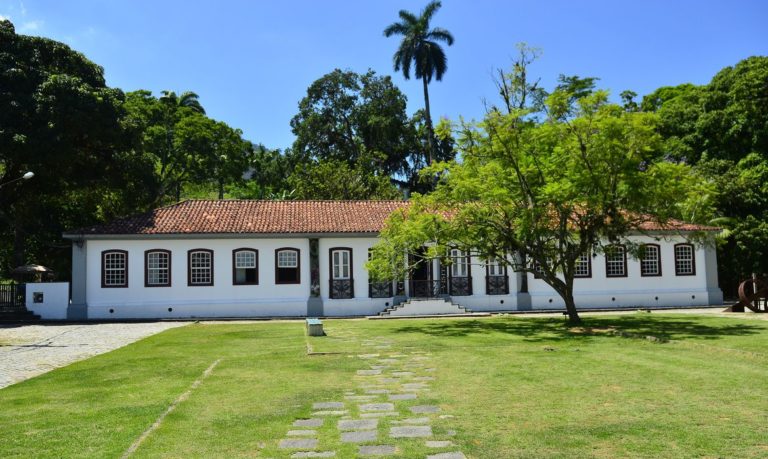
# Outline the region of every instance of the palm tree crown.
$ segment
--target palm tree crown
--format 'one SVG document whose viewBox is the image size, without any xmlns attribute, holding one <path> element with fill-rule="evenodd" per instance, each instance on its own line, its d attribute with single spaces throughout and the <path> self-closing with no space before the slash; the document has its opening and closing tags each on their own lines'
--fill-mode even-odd
<svg viewBox="0 0 768 459">
<path fill-rule="evenodd" d="M 428 84 L 434 76 L 439 82 L 447 69 L 447 59 L 439 41 L 446 42 L 450 47 L 453 43 L 454 39 L 450 32 L 442 28 L 437 27 L 430 30 L 429 23 L 435 13 L 441 6 L 441 1 L 432 0 L 422 11 L 419 17 L 406 10 L 402 10 L 398 13 L 402 21 L 393 23 L 384 30 L 384 36 L 403 35 L 403 40 L 393 57 L 394 69 L 399 72 L 402 68 L 404 77 L 410 80 L 410 71 L 412 63 L 414 63 L 415 77 L 419 79 L 426 79 Z"/>
<path fill-rule="evenodd" d="M 204 115 L 206 113 L 199 100 L 199 96 L 195 93 L 191 91 L 186 91 L 178 95 L 173 91 L 163 90 L 160 99 L 174 107 L 186 107 L 196 112 Z"/>
<path fill-rule="evenodd" d="M 447 61 L 444 51 L 438 42 L 444 42 L 451 46 L 455 40 L 450 32 L 441 28 L 430 29 L 430 21 L 435 13 L 441 6 L 440 1 L 434 0 L 427 4 L 418 17 L 412 13 L 405 10 L 399 12 L 400 21 L 392 24 L 384 29 L 384 36 L 402 35 L 403 39 L 393 57 L 394 71 L 402 71 L 405 79 L 410 79 L 410 70 L 413 63 L 415 77 L 422 80 L 425 103 L 425 116 L 428 135 L 427 148 L 429 155 L 429 161 L 431 165 L 436 149 L 436 143 L 430 110 L 428 86 L 434 76 L 440 82 L 447 69 Z"/>
</svg>

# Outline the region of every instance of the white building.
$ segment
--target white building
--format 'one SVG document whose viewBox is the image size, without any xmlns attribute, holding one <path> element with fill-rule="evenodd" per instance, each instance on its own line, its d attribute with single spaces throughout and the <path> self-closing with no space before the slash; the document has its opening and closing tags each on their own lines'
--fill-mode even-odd
<svg viewBox="0 0 768 459">
<path fill-rule="evenodd" d="M 71 319 L 91 319 L 371 315 L 410 298 L 441 295 L 475 311 L 550 309 L 564 308 L 561 298 L 540 279 L 455 252 L 452 266 L 440 268 L 437 262 L 423 264 L 412 271 L 410 278 L 389 283 L 370 283 L 364 265 L 388 214 L 406 204 L 401 201 L 295 201 L 191 200 L 107 224 L 64 233 L 64 237 L 73 240 L 72 298 L 66 316 Z M 644 260 L 636 260 L 619 251 L 609 255 L 586 256 L 580 264 L 580 277 L 575 282 L 576 306 L 592 308 L 659 307 L 722 304 L 722 294 L 717 284 L 716 255 L 713 247 L 696 247 L 675 233 L 645 232 L 634 237 L 638 243 L 649 244 Z"/>
</svg>

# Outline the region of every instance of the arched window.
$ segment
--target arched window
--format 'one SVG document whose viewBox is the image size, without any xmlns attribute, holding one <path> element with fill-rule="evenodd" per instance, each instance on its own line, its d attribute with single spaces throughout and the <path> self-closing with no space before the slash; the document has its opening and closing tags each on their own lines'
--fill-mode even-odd
<svg viewBox="0 0 768 459">
<path fill-rule="evenodd" d="M 145 287 L 167 287 L 171 286 L 171 252 L 163 249 L 150 249 L 145 252 Z"/>
<path fill-rule="evenodd" d="M 193 249 L 188 251 L 188 286 L 214 286 L 213 278 L 214 270 L 213 251 L 208 249 Z"/>
<path fill-rule="evenodd" d="M 112 250 L 106 250 L 102 252 L 102 288 L 123 288 L 128 287 L 128 251 L 114 249 Z"/>
<path fill-rule="evenodd" d="M 656 244 L 644 244 L 641 248 L 641 256 L 640 260 L 641 270 L 641 276 L 647 277 L 662 276 L 660 253 L 660 246 Z"/>
<path fill-rule="evenodd" d="M 625 247 L 621 245 L 610 245 L 605 248 L 606 277 L 627 277 L 627 264 Z"/>
<path fill-rule="evenodd" d="M 276 278 L 275 283 L 278 284 L 300 284 L 300 253 L 298 249 L 292 248 L 280 248 L 275 251 Z"/>
<path fill-rule="evenodd" d="M 694 248 L 692 244 L 685 243 L 683 244 L 676 244 L 674 247 L 675 263 L 676 276 L 684 276 L 695 275 L 696 272 L 695 267 Z"/>
<path fill-rule="evenodd" d="M 232 258 L 233 266 L 233 285 L 258 285 L 258 250 L 247 248 L 234 249 Z"/>
</svg>

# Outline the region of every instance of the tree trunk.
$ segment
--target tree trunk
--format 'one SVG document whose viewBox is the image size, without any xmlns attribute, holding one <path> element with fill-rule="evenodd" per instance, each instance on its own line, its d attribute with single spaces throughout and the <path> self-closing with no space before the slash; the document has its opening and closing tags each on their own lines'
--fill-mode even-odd
<svg viewBox="0 0 768 459">
<path fill-rule="evenodd" d="M 220 200 L 224 198 L 224 183 L 223 179 L 219 179 L 218 182 L 218 199 L 220 199 Z"/>
<path fill-rule="evenodd" d="M 573 296 L 572 291 L 568 291 L 563 297 L 565 301 L 566 310 L 568 317 L 569 323 L 573 325 L 580 324 L 581 320 L 578 314 Z"/>
<path fill-rule="evenodd" d="M 429 97 L 428 90 L 428 84 L 426 76 L 422 77 L 424 95 L 425 103 L 425 113 L 427 128 L 428 135 L 429 137 L 427 146 L 428 154 L 428 164 L 431 165 L 433 161 L 434 155 L 436 152 L 435 143 L 435 139 L 432 121 L 431 117 Z"/>
</svg>

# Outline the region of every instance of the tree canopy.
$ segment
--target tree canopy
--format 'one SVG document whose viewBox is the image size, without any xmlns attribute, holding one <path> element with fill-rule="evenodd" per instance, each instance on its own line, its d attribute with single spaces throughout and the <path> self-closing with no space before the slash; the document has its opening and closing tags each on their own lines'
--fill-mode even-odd
<svg viewBox="0 0 768 459">
<path fill-rule="evenodd" d="M 658 119 L 654 114 L 630 112 L 608 102 L 606 91 L 583 92 L 579 98 L 565 86 L 554 91 L 546 100 L 548 118 L 540 123 L 529 118 L 530 110 L 512 110 L 508 115 L 492 109 L 481 124 L 465 126 L 458 147 L 464 161 L 435 164 L 425 172 L 441 175 L 435 192 L 414 197 L 408 211 L 391 217 L 382 233 L 382 241 L 375 248 L 370 268 L 376 277 L 391 278 L 407 267 L 406 254 L 428 245 L 428 256 L 445 258 L 449 247 L 458 247 L 482 259 L 507 260 L 517 271 L 534 271 L 563 298 L 571 321 L 579 320 L 573 297 L 573 282 L 577 260 L 584 254 L 607 250 L 616 243 L 634 246 L 629 236 L 643 222 L 652 221 L 663 225 L 674 217 L 688 221 L 706 219 L 710 211 L 711 185 L 699 178 L 688 165 L 653 159 L 661 139 L 656 131 Z"/>
</svg>

